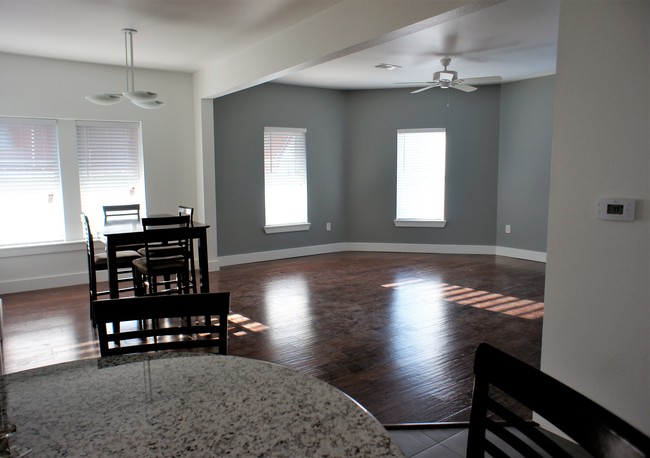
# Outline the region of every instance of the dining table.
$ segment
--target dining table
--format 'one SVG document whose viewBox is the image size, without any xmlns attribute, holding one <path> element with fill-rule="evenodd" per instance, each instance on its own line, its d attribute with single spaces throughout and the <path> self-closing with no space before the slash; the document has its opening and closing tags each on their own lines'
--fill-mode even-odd
<svg viewBox="0 0 650 458">
<path fill-rule="evenodd" d="M 103 227 L 98 230 L 98 236 L 106 244 L 107 267 L 110 298 L 119 298 L 119 290 L 117 256 L 117 251 L 121 249 L 129 249 L 133 247 L 144 246 L 145 242 L 155 242 L 161 240 L 179 238 L 186 236 L 193 240 L 197 240 L 199 287 L 200 293 L 209 292 L 209 278 L 207 232 L 209 225 L 201 222 L 193 221 L 189 228 L 183 227 L 170 227 L 160 228 L 144 231 L 140 219 L 134 218 L 127 218 L 105 222 Z M 153 216 L 173 216 L 171 215 L 149 215 Z"/>
<path fill-rule="evenodd" d="M 402 457 L 402 452 L 383 426 L 363 407 L 338 389 L 314 377 L 277 364 L 236 356 L 177 352 L 93 358 L 50 366 L 4 375 L 2 381 L 2 420 L 13 430 L 8 439 L 9 456 L 50 457 L 61 456 L 182 457 Z"/>
</svg>

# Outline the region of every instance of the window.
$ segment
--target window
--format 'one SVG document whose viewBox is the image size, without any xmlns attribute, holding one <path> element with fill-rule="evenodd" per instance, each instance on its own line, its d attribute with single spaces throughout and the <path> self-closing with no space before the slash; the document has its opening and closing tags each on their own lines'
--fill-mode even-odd
<svg viewBox="0 0 650 458">
<path fill-rule="evenodd" d="M 285 128 L 265 127 L 264 132 L 264 163 L 265 197 L 265 229 L 267 233 L 303 230 L 309 230 L 307 200 L 306 150 L 306 129 L 298 128 Z"/>
<path fill-rule="evenodd" d="M 444 227 L 445 223 L 445 170 L 446 148 L 446 130 L 441 128 L 429 129 L 400 129 L 397 133 L 397 149 L 396 226 Z"/>
<path fill-rule="evenodd" d="M 11 221 L 19 221 L 19 224 L 5 223 L 0 226 L 0 245 L 14 245 L 58 241 L 62 241 L 65 236 L 61 179 L 56 121 L 52 120 L 9 118 L 0 118 L 0 212 Z"/>
<path fill-rule="evenodd" d="M 144 190 L 141 157 L 140 124 L 136 122 L 111 122 L 77 121 L 76 126 L 77 152 L 79 172 L 79 180 L 82 211 L 89 217 L 92 226 L 102 225 L 103 220 L 102 206 L 138 203 L 144 208 Z"/>
<path fill-rule="evenodd" d="M 102 204 L 139 203 L 144 213 L 145 196 L 140 122 L 77 121 L 68 119 L 37 119 L 0 117 L 0 212 L 12 221 L 20 221 L 20 224 L 0 224 L 0 249 L 22 245 L 45 244 L 80 240 L 82 236 L 79 214 L 83 211 L 91 218 L 91 227 L 96 228 L 103 224 Z"/>
</svg>

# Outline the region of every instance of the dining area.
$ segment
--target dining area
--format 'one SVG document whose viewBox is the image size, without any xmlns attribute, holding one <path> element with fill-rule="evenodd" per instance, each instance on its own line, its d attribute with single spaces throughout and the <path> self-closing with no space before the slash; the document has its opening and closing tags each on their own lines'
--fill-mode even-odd
<svg viewBox="0 0 650 458">
<path fill-rule="evenodd" d="M 177 214 L 152 215 L 140 218 L 140 204 L 103 205 L 103 224 L 95 233 L 103 244 L 104 250 L 95 251 L 95 237 L 89 223 L 89 219 L 85 214 L 81 215 L 88 259 L 90 301 L 95 300 L 99 296 L 96 285 L 96 270 L 106 270 L 108 274 L 108 294 L 110 298 L 120 297 L 120 270 L 132 270 L 132 276 L 127 276 L 126 281 L 134 281 L 124 291 L 135 291 L 138 295 L 147 294 L 158 294 L 157 281 L 159 274 L 165 275 L 167 283 L 169 275 L 173 274 L 177 277 L 176 288 L 189 292 L 190 288 L 195 292 L 209 292 L 207 229 L 211 226 L 194 220 L 194 208 L 179 204 Z"/>
<path fill-rule="evenodd" d="M 231 309 L 231 292 L 211 292 L 207 266 L 206 225 L 181 215 L 141 216 L 137 213 L 119 216 L 93 231 L 84 218 L 94 271 L 89 271 L 88 294 L 93 336 L 100 355 L 6 374 L 3 367 L 0 389 L 0 456 L 404 456 L 387 430 L 362 405 L 332 385 L 291 368 L 261 360 L 228 354 L 228 341 L 238 331 L 229 320 Z M 137 261 L 157 259 L 181 259 L 180 247 L 197 260 L 183 259 L 182 270 L 138 270 Z M 98 265 L 108 273 L 108 288 L 98 291 L 106 282 L 97 280 Z M 149 218 L 166 220 L 160 228 L 148 229 Z M 167 250 L 163 256 L 147 258 L 147 250 Z M 150 277 L 159 273 L 157 281 Z"/>
</svg>

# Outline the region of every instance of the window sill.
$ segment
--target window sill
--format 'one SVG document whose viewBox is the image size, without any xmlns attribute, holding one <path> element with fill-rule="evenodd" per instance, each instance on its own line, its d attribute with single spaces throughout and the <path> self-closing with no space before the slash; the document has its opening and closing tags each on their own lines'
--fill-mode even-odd
<svg viewBox="0 0 650 458">
<path fill-rule="evenodd" d="M 394 220 L 395 227 L 422 227 L 437 228 L 441 228 L 445 227 L 447 220 Z"/>
<path fill-rule="evenodd" d="M 18 245 L 8 245 L 0 247 L 0 259 L 5 258 L 29 256 L 53 254 L 68 252 L 75 252 L 84 248 L 85 244 L 83 241 L 72 241 L 56 242 L 32 244 Z"/>
<path fill-rule="evenodd" d="M 281 233 L 287 232 L 306 231 L 310 229 L 310 223 L 302 223 L 298 224 L 274 225 L 264 226 L 264 230 L 266 234 Z"/>
</svg>

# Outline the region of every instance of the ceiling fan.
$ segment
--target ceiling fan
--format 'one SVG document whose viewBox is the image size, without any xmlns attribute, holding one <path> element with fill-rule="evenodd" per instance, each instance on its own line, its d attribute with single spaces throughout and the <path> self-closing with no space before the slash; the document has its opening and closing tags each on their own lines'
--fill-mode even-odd
<svg viewBox="0 0 650 458">
<path fill-rule="evenodd" d="M 471 83 L 475 84 L 482 83 L 495 83 L 501 81 L 501 77 L 498 76 L 463 79 L 458 79 L 458 72 L 447 69 L 451 62 L 451 57 L 443 57 L 440 61 L 445 70 L 434 72 L 432 81 L 420 83 L 427 85 L 410 93 L 418 93 L 430 89 L 438 87 L 445 89 L 451 88 L 460 90 L 466 92 L 471 92 L 476 90 L 477 88 L 466 83 Z M 403 84 L 414 84 L 412 83 L 400 83 Z"/>
</svg>

